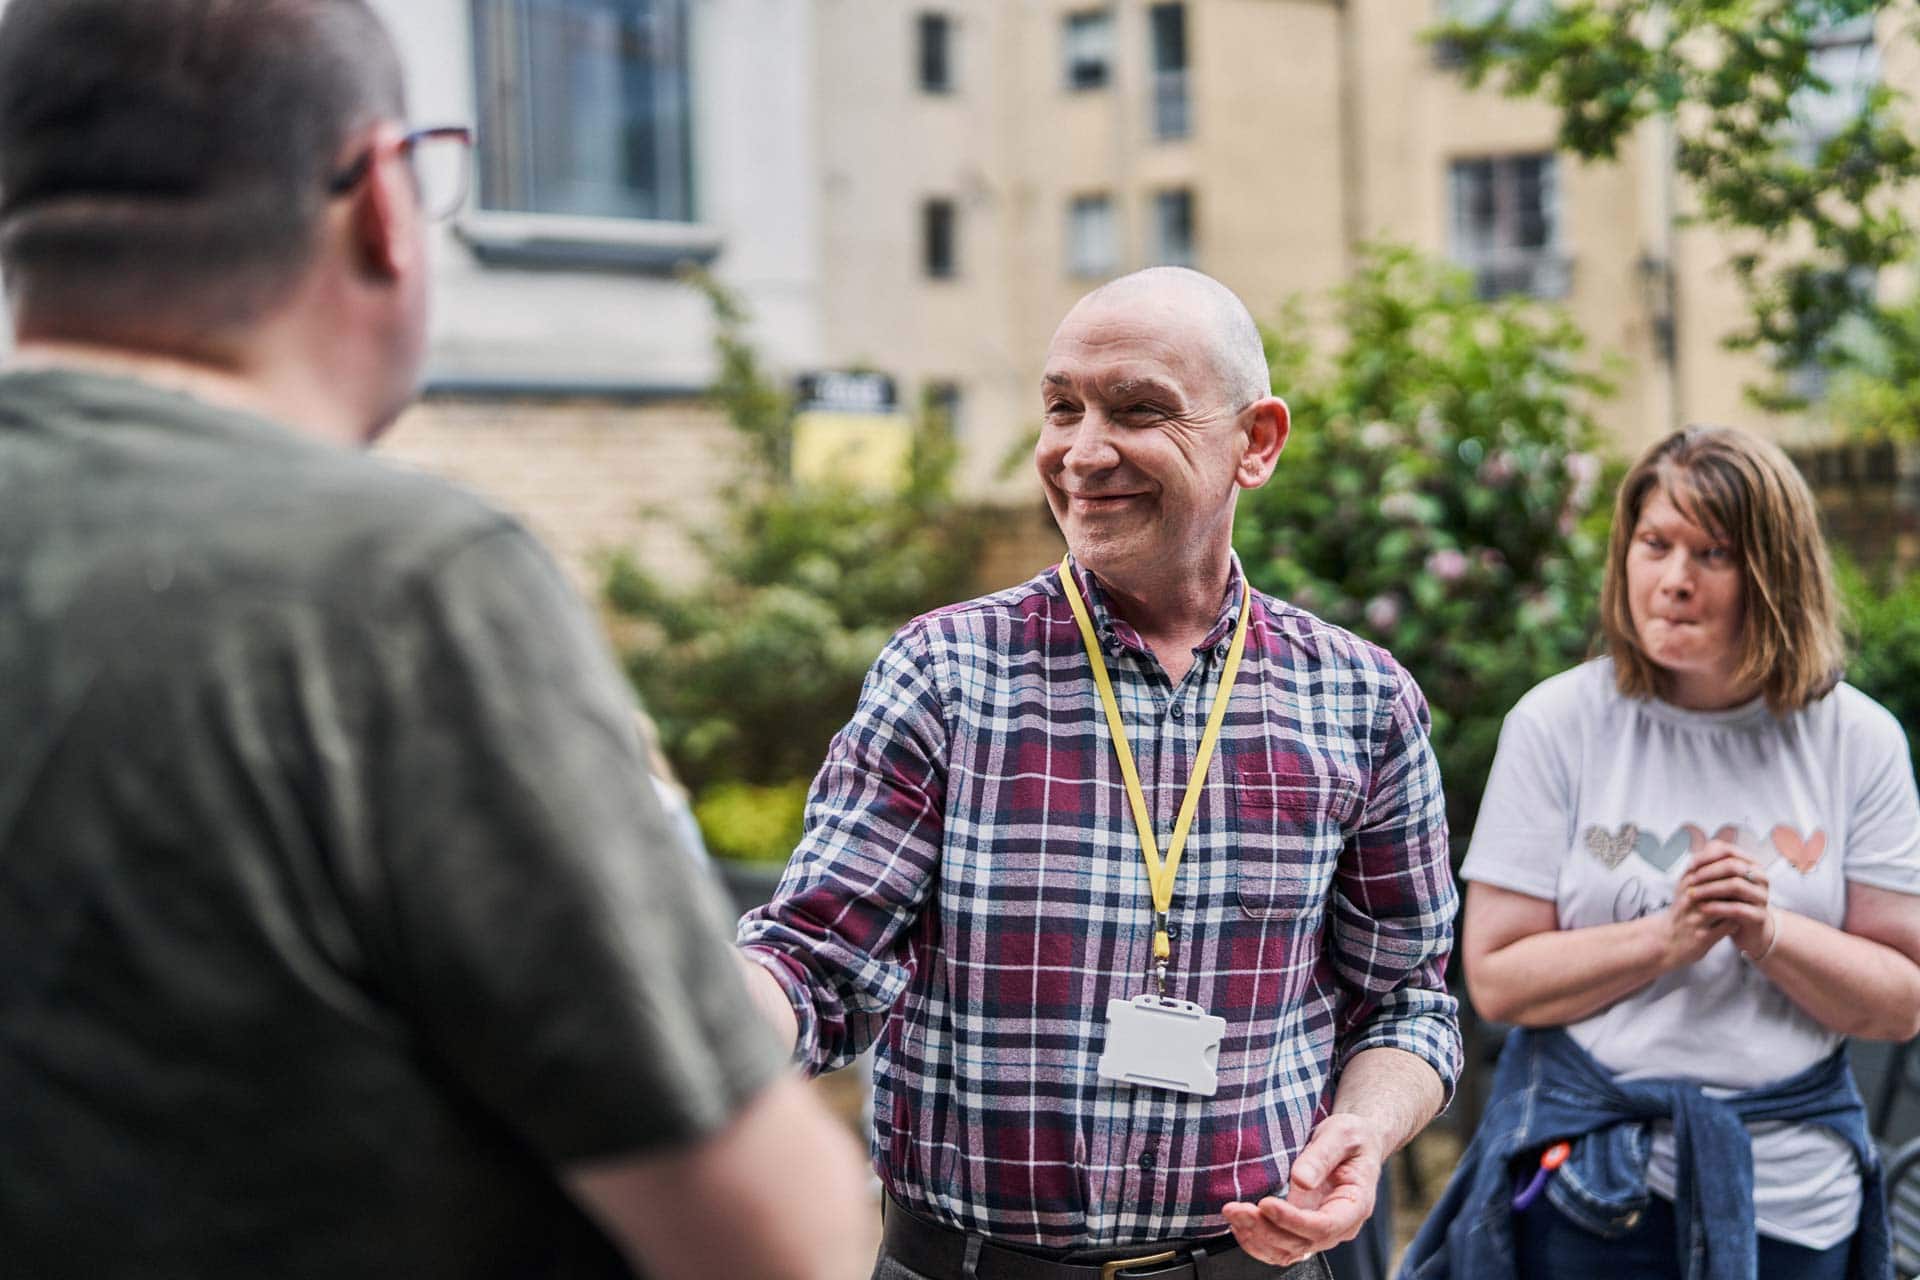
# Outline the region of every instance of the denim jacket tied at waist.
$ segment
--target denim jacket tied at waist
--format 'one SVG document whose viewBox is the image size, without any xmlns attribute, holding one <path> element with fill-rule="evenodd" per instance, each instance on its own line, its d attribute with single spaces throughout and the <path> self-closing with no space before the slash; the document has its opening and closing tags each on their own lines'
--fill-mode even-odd
<svg viewBox="0 0 1920 1280">
<path fill-rule="evenodd" d="M 1414 1239 L 1400 1271 L 1401 1280 L 1513 1280 L 1512 1170 L 1556 1140 L 1575 1140 L 1573 1154 L 1546 1186 L 1551 1203 L 1575 1222 L 1604 1237 L 1633 1229 L 1651 1194 L 1646 1179 L 1650 1122 L 1672 1120 L 1677 1159 L 1675 1212 L 1682 1270 L 1688 1280 L 1755 1280 L 1757 1239 L 1753 1230 L 1726 1230 L 1724 1223 L 1753 1223 L 1753 1168 L 1747 1123 L 1763 1120 L 1825 1125 L 1853 1148 L 1861 1169 L 1864 1199 L 1852 1249 L 1852 1280 L 1887 1280 L 1892 1263 L 1880 1162 L 1867 1130 L 1864 1107 L 1842 1049 L 1815 1066 L 1767 1087 L 1715 1098 L 1690 1081 L 1673 1078 L 1619 1082 L 1563 1030 L 1514 1029 L 1503 1048 L 1481 1124 L 1439 1202 Z"/>
</svg>

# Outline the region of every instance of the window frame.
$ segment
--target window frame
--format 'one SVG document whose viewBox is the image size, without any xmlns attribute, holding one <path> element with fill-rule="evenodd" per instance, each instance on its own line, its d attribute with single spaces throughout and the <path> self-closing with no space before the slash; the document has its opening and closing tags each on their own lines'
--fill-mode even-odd
<svg viewBox="0 0 1920 1280">
<path fill-rule="evenodd" d="M 1539 299 L 1563 299 L 1570 291 L 1570 258 L 1566 252 L 1565 215 L 1558 156 L 1551 150 L 1458 155 L 1449 159 L 1447 171 L 1449 257 L 1475 276 L 1476 292 L 1484 299 L 1520 293 Z M 1468 169 L 1485 166 L 1490 214 L 1483 233 L 1469 226 L 1466 204 L 1471 195 L 1464 188 Z M 1524 208 L 1522 165 L 1537 161 L 1538 208 L 1532 211 L 1546 230 L 1543 241 L 1538 245 L 1521 244 L 1522 230 L 1530 211 Z M 1506 283 L 1524 275 L 1525 284 Z"/>
<path fill-rule="evenodd" d="M 1120 259 L 1120 238 L 1117 203 L 1112 193 L 1107 191 L 1091 191 L 1070 195 L 1067 206 L 1066 273 L 1070 278 L 1078 280 L 1106 278 L 1118 271 Z M 1096 262 L 1083 252 L 1088 242 L 1081 237 L 1084 226 L 1082 213 L 1099 209 L 1105 218 L 1104 238 L 1106 254 L 1104 260 Z"/>
<path fill-rule="evenodd" d="M 1068 93 L 1087 93 L 1111 88 L 1114 82 L 1117 47 L 1116 15 L 1112 5 L 1102 5 L 1067 11 L 1060 16 L 1062 86 Z M 1078 59 L 1082 51 L 1077 46 L 1076 33 L 1096 29 L 1100 31 L 1097 63 L 1091 60 L 1083 64 Z M 1082 65 L 1090 68 L 1098 65 L 1097 76 L 1081 79 Z"/>
<path fill-rule="evenodd" d="M 1150 130 L 1156 141 L 1173 141 L 1188 138 L 1192 133 L 1190 82 L 1191 60 L 1189 25 L 1190 7 L 1182 0 L 1160 0 L 1149 6 L 1147 13 L 1149 39 L 1148 62 L 1151 77 Z M 1164 56 L 1163 29 L 1159 17 L 1169 11 L 1177 15 L 1177 65 L 1170 65 Z"/>
<path fill-rule="evenodd" d="M 1819 95 L 1796 94 L 1789 104 L 1790 113 L 1783 130 L 1783 142 L 1802 164 L 1813 165 L 1822 147 L 1842 132 L 1856 119 L 1874 90 L 1885 83 L 1884 52 L 1878 38 L 1874 16 L 1866 13 L 1820 32 L 1810 38 L 1810 69 L 1820 73 L 1834 87 Z M 1850 50 L 1849 78 L 1843 81 L 1827 74 L 1820 62 Z M 1836 99 L 1840 100 L 1843 111 L 1807 110 L 1814 103 L 1826 103 Z"/>
<path fill-rule="evenodd" d="M 918 91 L 929 96 L 949 96 L 958 92 L 957 49 L 957 23 L 950 11 L 936 9 L 922 9 L 914 15 L 915 75 Z M 937 82 L 928 74 L 935 61 L 934 52 L 937 47 L 940 75 Z M 930 38 L 934 31 L 940 32 L 937 41 Z"/>
<path fill-rule="evenodd" d="M 543 81 L 529 34 L 530 10 L 536 7 L 562 8 L 548 0 L 469 0 L 470 68 L 480 138 L 475 150 L 474 212 L 485 217 L 580 219 L 687 226 L 700 223 L 698 180 L 694 40 L 695 4 L 690 0 L 598 0 L 602 11 L 620 20 L 630 8 L 643 6 L 652 14 L 663 14 L 674 50 L 668 85 L 654 90 L 655 102 L 675 98 L 669 120 L 652 125 L 655 145 L 664 143 L 668 158 L 656 164 L 656 187 L 650 191 L 628 181 L 622 190 L 653 200 L 649 213 L 582 207 L 586 202 L 539 191 L 537 157 L 555 138 L 576 143 L 578 111 L 558 111 L 543 132 L 535 117 L 540 108 L 527 87 Z M 632 105 L 623 96 L 612 113 L 596 113 L 596 124 L 618 135 L 631 121 L 620 109 Z M 616 74 L 630 74 L 638 61 L 615 61 Z"/>
<path fill-rule="evenodd" d="M 1190 185 L 1156 189 L 1151 195 L 1153 218 L 1154 250 L 1153 265 L 1194 267 L 1198 261 L 1197 201 L 1194 189 Z M 1177 255 L 1169 251 L 1169 238 L 1167 234 L 1169 209 L 1175 200 L 1185 204 L 1182 219 L 1185 226 L 1184 252 Z"/>
<path fill-rule="evenodd" d="M 948 196 L 928 196 L 921 202 L 921 266 L 923 278 L 930 281 L 952 281 L 960 275 L 959 223 L 958 201 Z"/>
</svg>

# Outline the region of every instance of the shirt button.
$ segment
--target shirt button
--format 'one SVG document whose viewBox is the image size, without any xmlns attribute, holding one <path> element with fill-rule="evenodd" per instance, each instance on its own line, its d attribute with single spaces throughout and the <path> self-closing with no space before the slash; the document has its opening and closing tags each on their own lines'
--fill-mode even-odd
<svg viewBox="0 0 1920 1280">
<path fill-rule="evenodd" d="M 1157 1166 L 1156 1156 L 1151 1152 L 1146 1152 L 1141 1155 L 1138 1162 L 1140 1169 L 1144 1172 L 1151 1173 Z"/>
<path fill-rule="evenodd" d="M 1183 704 L 1176 702 L 1172 706 L 1170 712 L 1171 717 L 1176 720 L 1180 720 L 1184 718 Z"/>
</svg>

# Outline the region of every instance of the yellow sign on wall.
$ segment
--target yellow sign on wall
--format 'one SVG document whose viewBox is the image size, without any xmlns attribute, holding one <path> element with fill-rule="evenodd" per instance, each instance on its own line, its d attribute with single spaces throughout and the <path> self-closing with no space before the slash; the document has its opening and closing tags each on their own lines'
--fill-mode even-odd
<svg viewBox="0 0 1920 1280">
<path fill-rule="evenodd" d="M 897 492 L 905 486 L 909 475 L 913 434 L 907 416 L 896 413 L 872 413 L 807 410 L 795 415 L 791 467 L 796 482 L 811 484 L 837 484 L 869 492 Z"/>
</svg>

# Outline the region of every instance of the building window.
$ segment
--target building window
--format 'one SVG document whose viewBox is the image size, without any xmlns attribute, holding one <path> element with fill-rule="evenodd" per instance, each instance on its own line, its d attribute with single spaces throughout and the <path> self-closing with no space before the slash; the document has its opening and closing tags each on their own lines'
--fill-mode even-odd
<svg viewBox="0 0 1920 1280">
<path fill-rule="evenodd" d="M 691 222 L 694 216 L 688 40 L 688 0 L 472 0 L 480 149 L 480 206 L 488 210 Z"/>
<path fill-rule="evenodd" d="M 1826 334 L 1812 357 L 1795 365 L 1786 371 L 1786 389 L 1789 395 L 1811 403 L 1824 401 L 1829 393 L 1833 370 L 1827 359 L 1835 349 L 1856 351 L 1873 348 L 1880 339 L 1871 331 L 1866 319 L 1856 313 L 1840 320 L 1836 328 Z M 1879 272 L 1870 266 L 1856 266 L 1847 271 L 1844 278 L 1844 287 L 1854 307 L 1870 307 L 1879 300 Z"/>
<path fill-rule="evenodd" d="M 1105 195 L 1074 197 L 1069 208 L 1068 241 L 1068 267 L 1070 274 L 1080 277 L 1103 277 L 1114 273 L 1118 263 L 1118 240 L 1112 199 Z"/>
<path fill-rule="evenodd" d="M 1157 192 L 1153 199 L 1155 245 L 1154 254 L 1157 265 L 1194 266 L 1194 216 L 1192 191 L 1183 188 Z"/>
<path fill-rule="evenodd" d="M 1553 0 L 1435 0 L 1436 15 L 1440 21 L 1480 24 L 1501 16 L 1513 26 L 1530 26 L 1538 24 L 1546 18 L 1552 7 Z"/>
<path fill-rule="evenodd" d="M 928 199 L 923 206 L 923 255 L 925 274 L 932 279 L 951 279 L 957 274 L 957 213 L 955 204 L 950 198 Z"/>
<path fill-rule="evenodd" d="M 1481 298 L 1521 293 L 1543 298 L 1564 297 L 1569 285 L 1569 265 L 1562 252 L 1555 160 L 1550 152 L 1455 161 L 1451 170 L 1451 236 L 1453 257 L 1474 273 Z"/>
<path fill-rule="evenodd" d="M 1113 19 L 1111 9 L 1099 9 L 1065 15 L 1064 26 L 1065 83 L 1070 90 L 1102 89 L 1110 83 L 1113 58 Z"/>
<path fill-rule="evenodd" d="M 1791 115 L 1787 141 L 1792 152 L 1803 164 L 1814 164 L 1821 148 L 1857 120 L 1867 106 L 1869 97 L 1881 81 L 1881 62 L 1874 36 L 1874 16 L 1868 15 L 1833 24 L 1812 37 L 1809 68 L 1830 86 L 1826 91 L 1801 90 L 1790 103 Z"/>
<path fill-rule="evenodd" d="M 957 439 L 962 429 L 963 392 L 957 381 L 935 380 L 925 384 L 922 392 L 923 412 L 930 426 L 945 439 Z"/>
<path fill-rule="evenodd" d="M 937 94 L 951 93 L 956 87 L 953 60 L 953 22 L 948 14 L 926 11 L 917 16 L 917 56 L 919 85 L 923 92 Z"/>
<path fill-rule="evenodd" d="M 1434 13 L 1437 23 L 1483 24 L 1499 16 L 1515 27 L 1530 27 L 1538 24 L 1545 19 L 1553 6 L 1553 0 L 1434 0 Z M 1458 46 L 1450 40 L 1437 40 L 1433 46 L 1434 60 L 1443 67 L 1458 67 L 1463 59 Z"/>
<path fill-rule="evenodd" d="M 1181 3 L 1154 4 L 1149 11 L 1153 76 L 1152 125 L 1154 136 L 1161 139 L 1185 138 L 1189 131 L 1188 63 L 1185 5 Z"/>
</svg>

